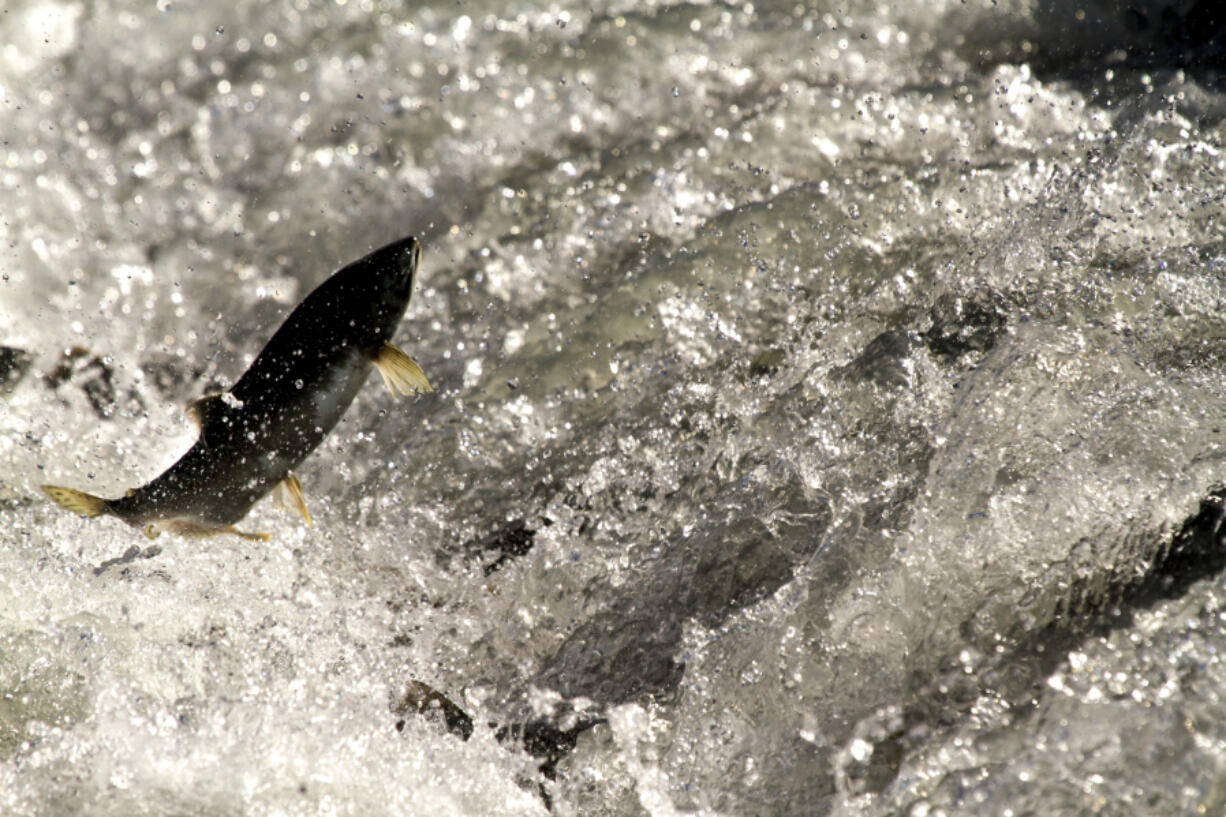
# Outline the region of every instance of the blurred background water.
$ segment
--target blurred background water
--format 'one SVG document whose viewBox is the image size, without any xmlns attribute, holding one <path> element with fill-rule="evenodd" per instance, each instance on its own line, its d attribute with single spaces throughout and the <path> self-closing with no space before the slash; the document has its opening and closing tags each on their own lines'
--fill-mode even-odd
<svg viewBox="0 0 1226 817">
<path fill-rule="evenodd" d="M 1223 237 L 1226 19 L 1210 0 L 930 0 L 912 3 L 243 1 L 237 3 L 6 1 L 0 20 L 0 813 L 22 815 L 579 814 L 583 815 L 1176 814 L 1226 810 L 1226 588 L 1219 528 L 1226 471 L 1226 241 Z M 274 541 L 146 539 L 113 519 L 81 520 L 52 507 L 37 486 L 52 481 L 115 497 L 171 464 L 194 439 L 182 405 L 237 378 L 291 307 L 333 269 L 407 233 L 427 246 L 418 290 L 396 340 L 423 365 L 438 393 L 397 403 L 373 377 L 341 425 L 301 469 L 313 530 L 265 501 L 246 524 Z"/>
</svg>

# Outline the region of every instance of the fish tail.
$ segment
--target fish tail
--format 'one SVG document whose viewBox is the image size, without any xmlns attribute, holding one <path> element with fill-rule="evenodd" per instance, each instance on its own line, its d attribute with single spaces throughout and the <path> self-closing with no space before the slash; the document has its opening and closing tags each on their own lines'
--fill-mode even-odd
<svg viewBox="0 0 1226 817">
<path fill-rule="evenodd" d="M 41 485 L 42 490 L 46 493 L 59 505 L 63 508 L 78 515 L 90 518 L 100 516 L 108 511 L 108 500 L 80 491 L 64 487 L 49 485 Z"/>
</svg>

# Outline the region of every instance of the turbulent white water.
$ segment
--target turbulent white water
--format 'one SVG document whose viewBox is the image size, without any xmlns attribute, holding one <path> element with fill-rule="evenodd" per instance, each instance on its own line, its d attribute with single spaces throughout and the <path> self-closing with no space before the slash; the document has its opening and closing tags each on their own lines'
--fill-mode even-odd
<svg viewBox="0 0 1226 817">
<path fill-rule="evenodd" d="M 0 16 L 0 813 L 17 815 L 902 814 L 1220 813 L 1226 805 L 1226 562 L 1217 529 L 1226 474 L 1226 175 L 1223 17 L 1206 2 L 638 3 L 306 2 L 9 2 Z M 273 541 L 148 539 L 114 519 L 81 520 L 54 507 L 37 488 L 50 481 L 113 497 L 154 477 L 193 441 L 183 404 L 235 381 L 295 302 L 339 265 L 408 233 L 427 247 L 417 293 L 397 336 L 439 391 L 399 403 L 372 377 L 342 423 L 300 471 L 315 528 L 264 501 L 243 524 Z"/>
</svg>

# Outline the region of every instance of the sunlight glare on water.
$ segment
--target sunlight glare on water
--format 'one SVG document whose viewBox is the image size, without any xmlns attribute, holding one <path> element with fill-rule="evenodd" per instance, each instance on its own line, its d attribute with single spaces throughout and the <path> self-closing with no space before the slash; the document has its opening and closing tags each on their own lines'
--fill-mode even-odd
<svg viewBox="0 0 1226 817">
<path fill-rule="evenodd" d="M 412 4 L 397 2 L 79 3 L 17 1 L 0 22 L 0 708 L 0 812 L 7 814 L 907 814 L 1220 812 L 1222 555 L 1224 309 L 1222 21 L 1214 3 L 925 2 L 899 10 L 872 3 Z M 299 470 L 314 527 L 263 501 L 240 527 L 273 534 L 267 545 L 232 537 L 147 539 L 115 518 L 78 519 L 46 500 L 44 482 L 115 498 L 161 473 L 197 439 L 183 406 L 234 384 L 290 310 L 334 269 L 408 233 L 426 247 L 415 295 L 394 341 L 418 360 L 437 392 L 398 401 L 372 376 L 340 424 Z"/>
</svg>

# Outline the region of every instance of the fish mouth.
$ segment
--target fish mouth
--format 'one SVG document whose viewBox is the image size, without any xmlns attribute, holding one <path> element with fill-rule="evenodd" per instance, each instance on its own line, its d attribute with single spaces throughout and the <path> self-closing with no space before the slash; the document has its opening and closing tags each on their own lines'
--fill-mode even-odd
<svg viewBox="0 0 1226 817">
<path fill-rule="evenodd" d="M 408 236 L 388 244 L 368 255 L 365 261 L 371 265 L 372 271 L 381 275 L 385 286 L 392 287 L 403 295 L 407 295 L 413 284 L 415 276 L 420 264 L 422 251 L 420 242 L 414 236 Z"/>
<path fill-rule="evenodd" d="M 411 236 L 408 240 L 407 257 L 404 261 L 400 273 L 400 285 L 405 288 L 405 298 L 411 297 L 411 291 L 414 285 L 415 278 L 420 265 L 422 252 L 421 243 Z"/>
<path fill-rule="evenodd" d="M 414 274 L 420 265 L 422 252 L 421 243 L 411 236 L 408 240 L 411 242 L 410 249 L 410 263 L 409 267 L 410 275 Z"/>
<path fill-rule="evenodd" d="M 420 264 L 422 251 L 420 242 L 414 236 L 409 236 L 391 244 L 388 248 L 394 250 L 394 256 L 398 261 L 398 272 L 402 279 L 407 278 L 411 280 L 414 276 Z"/>
<path fill-rule="evenodd" d="M 415 284 L 415 279 L 421 262 L 422 250 L 421 244 L 415 237 L 409 236 L 394 244 L 395 249 L 394 276 L 393 282 L 389 282 L 392 290 L 397 296 L 407 301 L 411 296 L 412 290 Z"/>
</svg>

